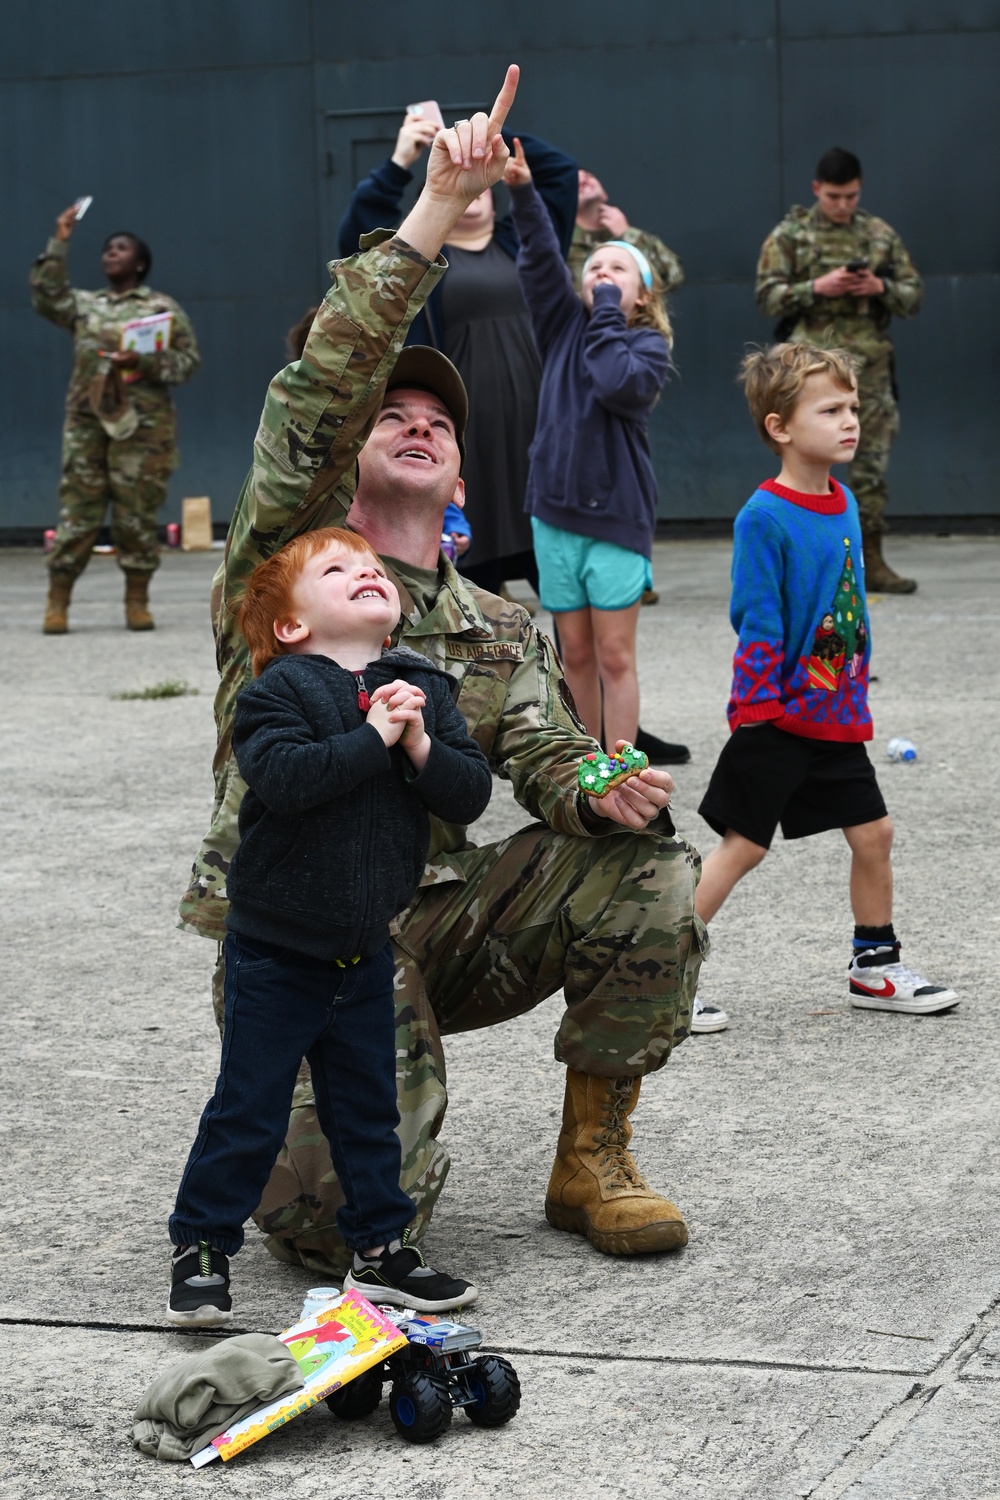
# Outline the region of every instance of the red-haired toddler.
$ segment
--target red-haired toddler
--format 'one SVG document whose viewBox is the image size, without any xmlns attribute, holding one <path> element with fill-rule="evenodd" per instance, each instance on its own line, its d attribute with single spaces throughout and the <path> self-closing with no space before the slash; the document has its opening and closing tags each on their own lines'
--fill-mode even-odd
<svg viewBox="0 0 1000 1500">
<path fill-rule="evenodd" d="M 433 1312 L 467 1305 L 478 1296 L 476 1287 L 429 1267 L 406 1236 L 415 1205 L 401 1189 L 395 1068 L 394 959 L 388 924 L 411 900 L 426 863 L 430 815 L 465 823 L 480 817 L 490 798 L 491 772 L 452 699 L 449 679 L 416 652 L 389 643 L 401 615 L 398 594 L 377 557 L 359 535 L 327 528 L 296 537 L 252 573 L 239 617 L 255 673 L 237 699 L 232 745 L 246 786 L 239 817 L 240 843 L 229 870 L 222 1058 L 215 1093 L 203 1112 L 168 1228 L 175 1248 L 167 1317 L 172 1324 L 218 1324 L 231 1318 L 228 1257 L 235 1254 L 283 1144 L 297 1072 L 304 1057 L 311 1067 L 318 1115 L 345 1198 L 336 1219 L 355 1260 L 345 1282 L 373 1299 Z"/>
</svg>

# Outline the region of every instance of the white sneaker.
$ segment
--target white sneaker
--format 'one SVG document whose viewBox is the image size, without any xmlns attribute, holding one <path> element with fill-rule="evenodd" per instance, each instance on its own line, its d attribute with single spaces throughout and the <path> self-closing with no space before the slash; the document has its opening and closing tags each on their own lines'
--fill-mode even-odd
<svg viewBox="0 0 1000 1500">
<path fill-rule="evenodd" d="M 855 954 L 849 969 L 850 1001 L 855 1008 L 890 1011 L 911 1014 L 931 1014 L 952 1008 L 960 1002 L 954 990 L 932 984 L 898 961 L 898 946 L 868 949 Z M 863 967 L 858 959 L 883 953 L 889 962 Z"/>
<path fill-rule="evenodd" d="M 726 1029 L 729 1024 L 728 1014 L 720 1007 L 703 1002 L 697 993 L 694 998 L 691 1028 L 692 1033 L 709 1033 L 716 1032 Z"/>
</svg>

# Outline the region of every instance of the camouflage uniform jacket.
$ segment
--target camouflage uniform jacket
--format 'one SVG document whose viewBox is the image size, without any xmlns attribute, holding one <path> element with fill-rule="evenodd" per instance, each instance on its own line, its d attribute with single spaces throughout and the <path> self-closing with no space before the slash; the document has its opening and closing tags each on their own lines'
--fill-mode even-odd
<svg viewBox="0 0 1000 1500">
<path fill-rule="evenodd" d="M 680 258 L 652 233 L 629 226 L 621 237 L 638 248 L 646 257 L 657 276 L 665 294 L 677 289 L 684 282 L 684 274 Z M 576 287 L 580 288 L 583 268 L 588 258 L 601 245 L 617 237 L 607 229 L 587 230 L 575 224 L 567 261 Z"/>
<path fill-rule="evenodd" d="M 258 564 L 299 533 L 343 523 L 354 497 L 356 456 L 373 427 L 388 378 L 412 320 L 447 266 L 442 257 L 433 266 L 402 240 L 383 231 L 365 237 L 361 254 L 330 265 L 333 284 L 316 316 L 300 361 L 283 369 L 271 382 L 255 442 L 252 468 L 241 492 L 213 589 L 213 615 L 221 680 L 216 699 L 215 805 L 211 826 L 194 863 L 191 883 L 180 906 L 181 920 L 216 940 L 224 936 L 227 870 L 238 841 L 238 813 L 244 787 L 232 754 L 231 733 L 236 696 L 251 674 L 247 650 L 235 620 L 248 576 Z M 433 608 L 426 615 L 397 577 L 403 616 L 395 636 L 459 682 L 457 702 L 471 735 L 501 776 L 511 781 L 521 806 L 556 831 L 580 836 L 619 832 L 621 827 L 580 808 L 575 777 L 580 757 L 596 748 L 574 715 L 552 648 L 523 609 L 471 586 L 445 561 L 443 582 Z M 469 847 L 465 827 L 432 818 L 430 848 L 422 885 L 465 879 L 460 852 Z M 656 828 L 674 832 L 667 817 Z"/>
<path fill-rule="evenodd" d="M 780 337 L 794 341 L 809 341 L 845 347 L 862 360 L 862 375 L 866 365 L 885 365 L 893 352 L 888 330 L 892 315 L 907 317 L 917 313 L 922 295 L 922 283 L 899 236 L 887 223 L 859 207 L 848 225 L 835 225 L 815 204 L 809 208 L 795 206 L 764 242 L 759 259 L 755 292 L 758 305 L 766 315 L 779 320 Z M 816 278 L 861 256 L 867 258 L 871 270 L 886 282 L 884 295 L 870 298 L 816 296 L 811 285 Z"/>
<path fill-rule="evenodd" d="M 173 314 L 169 349 L 139 356 L 138 370 L 142 378 L 127 385 L 128 396 L 142 413 L 170 403 L 167 386 L 184 382 L 198 369 L 201 360 L 193 329 L 183 309 L 171 298 L 142 285 L 120 294 L 108 288 L 92 292 L 71 288 L 67 273 L 67 243 L 53 237 L 32 267 L 30 275 L 33 308 L 50 321 L 74 333 L 74 363 L 66 400 L 67 412 L 89 411 L 89 387 L 93 377 L 107 368 L 107 362 L 99 360 L 99 351 L 113 352 L 119 348 L 122 325 L 134 319 L 168 311 Z"/>
</svg>

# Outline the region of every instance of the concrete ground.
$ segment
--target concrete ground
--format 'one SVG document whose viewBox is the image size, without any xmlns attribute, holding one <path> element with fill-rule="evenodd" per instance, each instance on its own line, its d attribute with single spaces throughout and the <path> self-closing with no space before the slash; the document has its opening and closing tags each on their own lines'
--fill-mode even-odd
<svg viewBox="0 0 1000 1500">
<path fill-rule="evenodd" d="M 221 1469 L 161 1465 L 130 1447 L 130 1410 L 159 1371 L 199 1345 L 161 1324 L 166 1288 L 165 1218 L 218 1058 L 207 992 L 215 948 L 175 929 L 174 910 L 210 808 L 214 668 L 206 598 L 216 556 L 168 554 L 154 585 L 156 633 L 126 634 L 114 560 L 96 556 L 78 588 L 67 639 L 40 636 L 44 567 L 38 553 L 0 553 L 4 705 L 0 781 L 3 816 L 5 1213 L 3 1227 L 0 1495 L 153 1500 L 176 1494 L 457 1497 L 594 1495 L 957 1500 L 1000 1497 L 1000 1168 L 996 1124 L 1000 918 L 996 902 L 997 712 L 1000 538 L 893 539 L 891 561 L 921 581 L 914 598 L 873 600 L 875 756 L 897 829 L 897 920 L 906 960 L 963 995 L 955 1013 L 926 1019 L 853 1011 L 847 1003 L 848 857 L 838 833 L 776 849 L 715 921 L 702 992 L 732 1013 L 728 1032 L 690 1040 L 642 1091 L 635 1138 L 641 1166 L 682 1205 L 692 1230 L 689 1248 L 671 1257 L 613 1260 L 546 1226 L 541 1209 L 563 1088 L 551 1051 L 558 996 L 522 1022 L 448 1040 L 452 1102 L 445 1135 L 455 1164 L 428 1241 L 431 1253 L 484 1288 L 477 1315 L 489 1347 L 509 1353 L 523 1379 L 523 1410 L 509 1428 L 484 1433 L 460 1418 L 436 1447 L 412 1448 L 394 1436 L 385 1407 L 357 1426 L 341 1426 L 322 1406 Z M 704 850 L 714 841 L 695 811 L 722 742 L 732 646 L 727 616 L 729 544 L 676 541 L 657 550 L 658 606 L 641 611 L 643 724 L 692 744 L 692 764 L 677 771 L 677 826 Z M 254 1232 L 234 1268 L 238 1329 L 276 1331 L 292 1320 L 313 1277 L 272 1261 Z M 522 821 L 500 784 L 480 833 L 490 837 Z M 198 693 L 150 702 L 115 697 L 172 678 Z M 885 742 L 900 733 L 919 746 L 915 765 L 884 764 Z"/>
</svg>

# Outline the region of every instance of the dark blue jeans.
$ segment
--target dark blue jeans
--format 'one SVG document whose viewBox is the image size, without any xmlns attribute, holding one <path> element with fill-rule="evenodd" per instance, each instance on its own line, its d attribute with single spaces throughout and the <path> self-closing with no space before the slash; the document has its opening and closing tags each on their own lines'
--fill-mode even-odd
<svg viewBox="0 0 1000 1500">
<path fill-rule="evenodd" d="M 344 966 L 228 935 L 226 939 L 225 1013 L 220 1071 L 213 1097 L 205 1107 L 168 1226 L 175 1246 L 206 1240 L 226 1254 L 236 1254 L 243 1242 L 243 1224 L 256 1207 L 284 1141 L 297 1073 L 303 1056 L 308 1060 L 314 1081 L 317 1112 L 346 1201 L 336 1217 L 346 1243 L 361 1251 L 397 1238 L 415 1215 L 414 1203 L 399 1187 L 401 1158 L 395 1072 L 394 959 L 389 942 L 372 957 Z"/>
</svg>

